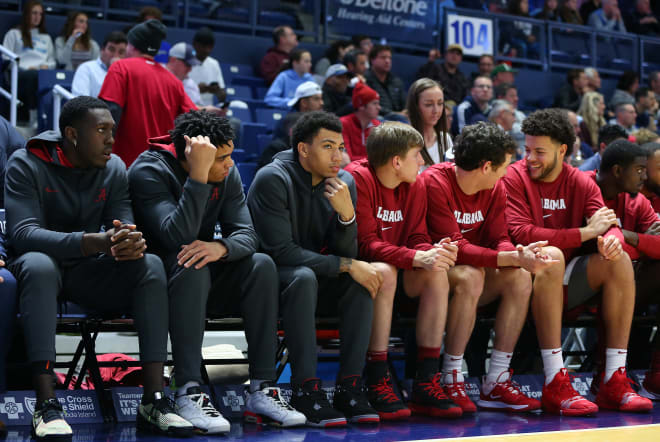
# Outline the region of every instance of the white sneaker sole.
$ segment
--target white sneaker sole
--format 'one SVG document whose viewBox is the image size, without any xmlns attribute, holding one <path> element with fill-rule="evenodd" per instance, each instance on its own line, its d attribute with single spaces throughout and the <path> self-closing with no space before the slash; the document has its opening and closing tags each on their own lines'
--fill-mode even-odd
<svg viewBox="0 0 660 442">
<path fill-rule="evenodd" d="M 286 421 L 279 421 L 268 416 L 263 414 L 256 413 L 249 411 L 245 411 L 243 416 L 245 421 L 249 423 L 261 425 L 269 425 L 277 427 L 287 428 L 292 427 L 305 425 L 306 421 L 304 417 L 301 419 Z"/>
<path fill-rule="evenodd" d="M 476 403 L 480 408 L 494 410 L 499 410 L 522 411 L 531 410 L 527 405 L 517 405 L 509 404 L 499 401 L 486 401 L 481 399 L 477 399 Z"/>
</svg>

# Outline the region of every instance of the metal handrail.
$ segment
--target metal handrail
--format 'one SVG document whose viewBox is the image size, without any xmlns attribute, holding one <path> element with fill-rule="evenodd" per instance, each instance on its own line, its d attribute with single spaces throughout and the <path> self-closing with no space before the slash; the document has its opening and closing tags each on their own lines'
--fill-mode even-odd
<svg viewBox="0 0 660 442">
<path fill-rule="evenodd" d="M 9 92 L 0 87 L 0 95 L 6 98 L 10 101 L 10 122 L 12 126 L 16 127 L 17 117 L 17 107 L 19 103 L 17 94 L 18 76 L 18 64 L 19 56 L 0 44 L 0 51 L 3 55 L 3 57 L 8 58 L 11 66 L 10 81 L 10 90 Z"/>
<path fill-rule="evenodd" d="M 59 130 L 59 119 L 61 108 L 61 102 L 62 98 L 69 100 L 75 98 L 75 97 L 72 93 L 61 86 L 58 84 L 53 87 L 52 93 L 53 91 L 53 130 Z"/>
</svg>

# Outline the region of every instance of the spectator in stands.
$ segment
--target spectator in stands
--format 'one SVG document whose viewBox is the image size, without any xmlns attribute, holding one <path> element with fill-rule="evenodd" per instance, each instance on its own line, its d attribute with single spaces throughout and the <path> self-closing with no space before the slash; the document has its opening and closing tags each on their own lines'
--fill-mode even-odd
<svg viewBox="0 0 660 442">
<path fill-rule="evenodd" d="M 624 249 L 635 262 L 636 310 L 641 312 L 648 307 L 649 303 L 655 304 L 659 302 L 660 279 L 658 275 L 660 268 L 660 218 L 649 201 L 640 191 L 646 178 L 647 152 L 644 148 L 626 140 L 620 140 L 609 145 L 603 153 L 602 165 L 598 172 L 589 172 L 591 176 L 600 188 L 605 204 L 614 211 L 625 241 Z M 646 375 L 639 395 L 655 400 L 660 399 L 660 342 L 656 341 L 650 369 Z M 648 352 L 648 343 L 643 343 L 643 351 Z M 599 379 L 602 375 L 598 372 L 594 379 Z"/>
<path fill-rule="evenodd" d="M 609 102 L 609 108 L 614 109 L 620 104 L 634 104 L 635 100 L 634 96 L 639 86 L 639 75 L 634 71 L 624 71 L 619 79 L 615 90 Z"/>
<path fill-rule="evenodd" d="M 38 69 L 55 69 L 55 60 L 53 42 L 45 27 L 44 8 L 40 0 L 31 0 L 24 3 L 21 21 L 17 27 L 9 30 L 4 37 L 2 45 L 19 56 L 18 63 L 18 99 L 22 101 L 23 106 L 19 107 L 19 116 L 21 120 L 28 121 L 29 126 L 36 129 L 37 121 L 37 106 L 38 74 Z"/>
<path fill-rule="evenodd" d="M 533 24 L 526 21 L 515 21 L 511 22 L 501 22 L 500 28 L 501 38 L 510 45 L 511 51 L 505 49 L 504 52 L 514 57 L 537 59 L 539 58 L 539 45 Z M 508 5 L 508 14 L 521 17 L 529 18 L 529 0 L 509 0 Z"/>
<path fill-rule="evenodd" d="M 570 69 L 567 74 L 567 84 L 562 86 L 555 97 L 554 103 L 554 107 L 576 111 L 578 110 L 587 84 L 587 79 L 583 69 Z"/>
<path fill-rule="evenodd" d="M 453 159 L 453 142 L 448 132 L 447 115 L 442 87 L 434 80 L 427 78 L 420 78 L 412 84 L 408 92 L 406 109 L 412 126 L 423 136 L 424 144 L 420 152 L 425 164 L 420 168 L 423 170 L 432 165 Z"/>
<path fill-rule="evenodd" d="M 142 226 L 151 242 L 151 249 L 163 259 L 168 281 L 171 338 L 177 388 L 176 402 L 179 413 L 206 434 L 227 433 L 231 425 L 212 405 L 208 396 L 199 389 L 202 382 L 200 370 L 201 351 L 207 307 L 216 315 L 239 311 L 244 321 L 248 346 L 250 384 L 245 416 L 254 422 L 266 420 L 285 427 L 305 424 L 304 416 L 290 409 L 274 385 L 276 379 L 274 362 L 277 348 L 278 289 L 277 274 L 273 261 L 268 255 L 256 253 L 258 240 L 251 221 L 240 176 L 232 160 L 234 134 L 227 119 L 201 111 L 193 111 L 177 117 L 171 134 L 149 139 L 149 150 L 141 154 L 129 171 L 130 189 L 137 221 Z M 222 240 L 213 241 L 216 223 L 222 227 Z"/>
<path fill-rule="evenodd" d="M 294 96 L 287 104 L 294 112 L 306 112 L 322 110 L 324 106 L 323 92 L 320 86 L 315 81 L 307 81 L 297 86 Z"/>
<path fill-rule="evenodd" d="M 271 162 L 276 154 L 283 151 L 291 149 L 291 131 L 294 125 L 303 114 L 299 112 L 289 112 L 284 118 L 281 123 L 275 127 L 273 137 L 271 141 L 261 154 L 257 167 L 259 169 Z"/>
<path fill-rule="evenodd" d="M 67 70 L 76 70 L 79 65 L 90 60 L 94 60 L 98 58 L 100 51 L 98 43 L 91 38 L 91 33 L 88 22 L 88 17 L 86 13 L 77 11 L 73 11 L 68 14 L 67 20 L 60 34 L 55 40 L 55 51 L 57 63 Z"/>
<path fill-rule="evenodd" d="M 352 102 L 354 112 L 348 115 L 341 117 L 342 130 L 345 146 L 345 150 L 351 161 L 362 159 L 367 157 L 366 145 L 367 139 L 372 129 L 380 124 L 378 117 L 380 110 L 380 98 L 378 93 L 365 84 L 360 82 L 355 87 L 353 91 Z"/>
<path fill-rule="evenodd" d="M 429 58 L 428 62 L 420 68 L 417 74 L 417 78 L 430 78 L 442 85 L 446 99 L 459 103 L 464 100 L 468 91 L 469 82 L 465 75 L 460 71 L 460 63 L 462 62 L 463 50 L 461 46 L 457 44 L 451 44 L 447 46 L 443 63 L 439 64 L 435 63 L 435 59 Z"/>
<path fill-rule="evenodd" d="M 638 128 L 645 128 L 655 133 L 657 129 L 655 120 L 655 116 L 658 110 L 658 102 L 657 102 L 653 91 L 645 87 L 640 87 L 635 93 L 635 109 L 637 113 L 637 116 L 635 124 Z"/>
<path fill-rule="evenodd" d="M 466 98 L 462 103 L 455 107 L 454 112 L 451 130 L 452 135 L 456 136 L 461 133 L 464 126 L 473 124 L 479 121 L 486 121 L 490 107 L 489 103 L 493 95 L 493 88 L 491 78 L 480 76 L 475 79 L 471 91 L 471 95 Z"/>
<path fill-rule="evenodd" d="M 188 76 L 198 85 L 201 97 L 201 104 L 206 105 L 215 105 L 214 97 L 219 102 L 224 102 L 226 99 L 225 83 L 220 65 L 217 59 L 213 58 L 211 55 L 215 45 L 215 38 L 213 32 L 208 27 L 202 27 L 194 35 L 192 44 L 200 64 L 193 67 Z"/>
<path fill-rule="evenodd" d="M 342 63 L 344 56 L 350 51 L 354 49 L 352 41 L 344 40 L 339 40 L 332 43 L 326 51 L 324 57 L 318 60 L 314 68 L 314 74 L 324 78 L 328 69 L 331 65 Z"/>
<path fill-rule="evenodd" d="M 493 70 L 495 66 L 495 61 L 493 56 L 489 54 L 482 54 L 478 60 L 478 70 L 472 73 L 471 76 L 470 81 L 472 81 L 478 76 L 486 76 L 490 77 Z"/>
<path fill-rule="evenodd" d="M 628 137 L 629 141 L 634 141 L 636 144 L 641 145 L 648 143 L 655 142 L 660 142 L 660 137 L 657 132 L 654 132 L 650 130 L 645 128 L 641 128 L 634 132 Z"/>
<path fill-rule="evenodd" d="M 172 46 L 169 52 L 169 58 L 166 67 L 169 71 L 183 83 L 184 89 L 191 101 L 197 105 L 201 102 L 200 90 L 196 82 L 188 77 L 191 71 L 193 66 L 198 66 L 200 62 L 196 55 L 194 48 L 191 45 L 184 42 L 179 42 Z"/>
<path fill-rule="evenodd" d="M 583 19 L 578 9 L 578 4 L 577 0 L 563 0 L 563 4 L 561 5 L 559 14 L 562 22 L 571 24 L 582 25 L 588 21 Z"/>
<path fill-rule="evenodd" d="M 91 97 L 76 97 L 63 106 L 59 123 L 60 131 L 47 131 L 31 139 L 26 148 L 18 150 L 11 158 L 7 169 L 5 195 L 8 234 L 13 257 L 9 267 L 19 283 L 21 317 L 36 398 L 32 424 L 37 438 L 70 438 L 72 434 L 54 390 L 53 367 L 56 359 L 55 336 L 59 300 L 70 301 L 100 314 L 131 313 L 138 331 L 144 390 L 137 417 L 139 427 L 148 431 L 192 436 L 193 426 L 178 415 L 163 392 L 163 362 L 167 357 L 168 316 L 167 283 L 162 262 L 156 255 L 145 253 L 146 245 L 141 232 L 136 230 L 128 194 L 128 181 L 124 163 L 112 151 L 114 122 L 106 103 Z"/>
<path fill-rule="evenodd" d="M 351 98 L 347 93 L 348 87 L 353 76 L 344 64 L 336 64 L 329 67 L 326 73 L 325 80 L 323 86 L 323 111 L 334 113 L 340 117 L 353 112 Z"/>
<path fill-rule="evenodd" d="M 537 13 L 532 16 L 535 18 L 541 20 L 556 21 L 560 21 L 558 6 L 558 0 L 545 0 L 542 8 Z"/>
<path fill-rule="evenodd" d="M 273 30 L 272 37 L 275 46 L 268 49 L 266 54 L 261 60 L 259 68 L 260 74 L 264 79 L 267 86 L 270 86 L 278 75 L 289 62 L 289 53 L 298 46 L 298 41 L 297 36 L 291 27 L 287 26 L 278 26 Z"/>
<path fill-rule="evenodd" d="M 495 88 L 502 84 L 509 84 L 513 85 L 515 82 L 515 75 L 519 70 L 514 69 L 509 65 L 505 63 L 501 63 L 496 66 L 492 71 L 490 76 L 492 80 L 493 86 Z"/>
<path fill-rule="evenodd" d="M 426 218 L 430 237 L 434 243 L 446 237 L 458 243 L 458 256 L 455 266 L 447 270 L 450 290 L 453 294 L 449 303 L 441 382 L 447 395 L 462 408 L 464 413 L 474 413 L 478 409 L 466 394 L 462 370 L 463 356 L 474 327 L 478 308 L 499 300 L 494 328 L 495 336 L 488 372 L 483 380 L 478 404 L 481 408 L 503 411 L 530 411 L 539 409 L 541 405 L 538 400 L 527 397 L 513 381 L 510 363 L 515 346 L 527 316 L 532 288 L 532 275 L 560 262 L 540 253 L 547 240 L 515 247 L 510 241 L 505 220 L 506 192 L 500 178 L 505 175 L 517 147 L 515 141 L 499 128 L 493 125 L 481 122 L 475 125 L 467 126 L 457 140 L 455 151 L 455 165 L 445 163 L 433 166 L 424 172 L 428 212 Z M 510 104 L 502 99 L 491 113 Z"/>
<path fill-rule="evenodd" d="M 602 0 L 602 7 L 590 14 L 588 22 L 589 25 L 599 30 L 621 32 L 626 33 L 626 28 L 621 15 L 618 5 L 618 0 Z"/>
<path fill-rule="evenodd" d="M 656 102 L 657 100 L 660 104 L 660 71 L 654 71 L 649 74 L 648 82 L 649 80 L 649 88 L 653 90 L 656 96 Z"/>
<path fill-rule="evenodd" d="M 648 198 L 659 217 L 660 217 L 660 143 L 656 142 L 644 144 L 643 146 L 647 152 L 647 177 L 642 188 L 641 192 Z"/>
<path fill-rule="evenodd" d="M 494 88 L 495 98 L 498 99 L 503 99 L 509 102 L 514 109 L 515 121 L 513 125 L 513 133 L 521 133 L 521 127 L 522 123 L 526 117 L 524 113 L 517 109 L 519 100 L 517 89 L 513 84 L 504 83 Z M 518 141 L 518 139 L 514 134 L 514 140 Z"/>
<path fill-rule="evenodd" d="M 651 9 L 650 0 L 637 0 L 635 4 L 635 8 L 630 15 L 630 23 L 628 27 L 632 32 L 643 35 L 652 36 L 656 36 L 660 35 L 660 24 Z"/>
<path fill-rule="evenodd" d="M 166 34 L 166 27 L 158 20 L 149 20 L 132 28 L 128 35 L 127 58 L 114 62 L 109 69 L 98 97 L 108 103 L 117 127 L 113 151 L 129 166 L 146 147 L 145 141 L 149 138 L 161 135 L 171 129 L 175 116 L 197 108 L 185 92 L 182 82 L 172 75 L 166 68 L 155 62 L 153 58 Z"/>
<path fill-rule="evenodd" d="M 122 59 L 126 56 L 127 39 L 125 34 L 120 31 L 112 31 L 105 37 L 100 53 L 99 58 L 82 63 L 76 70 L 72 82 L 72 94 L 76 96 L 86 95 L 88 96 L 97 97 L 100 91 L 109 67 L 116 61 Z"/>
<path fill-rule="evenodd" d="M 346 425 L 347 420 L 357 423 L 379 422 L 378 415 L 370 406 L 364 393 L 361 377 L 370 336 L 374 299 L 383 282 L 377 270 L 368 263 L 354 259 L 357 254 L 357 228 L 355 212 L 356 191 L 353 177 L 339 167 L 342 157 L 343 144 L 341 123 L 335 115 L 320 111 L 303 114 L 292 130 L 292 149 L 277 154 L 272 162 L 258 171 L 248 193 L 248 203 L 261 246 L 275 260 L 280 280 L 280 305 L 283 311 L 283 326 L 291 356 L 292 388 L 291 405 L 306 416 L 308 425 L 320 427 Z M 337 312 L 340 319 L 340 360 L 333 405 L 331 406 L 316 374 L 317 352 L 315 321 L 317 306 L 320 314 Z"/>
<path fill-rule="evenodd" d="M 598 71 L 595 68 L 589 67 L 584 69 L 585 74 L 587 79 L 587 84 L 584 90 L 586 94 L 586 92 L 599 92 L 601 87 L 601 79 Z"/>
<path fill-rule="evenodd" d="M 589 22 L 589 16 L 595 11 L 601 8 L 601 0 L 586 0 L 581 3 L 579 10 L 579 13 L 583 24 Z"/>
<path fill-rule="evenodd" d="M 449 287 L 447 273 L 456 260 L 457 246 L 446 237 L 433 244 L 427 232 L 425 216 L 427 205 L 424 181 L 416 179 L 423 161 L 420 153 L 425 143 L 420 133 L 410 126 L 397 122 L 387 122 L 374 130 L 367 141 L 367 159 L 352 163 L 346 168 L 353 176 L 357 190 L 357 220 L 358 256 L 371 262 L 382 278 L 383 282 L 375 298 L 373 321 L 367 359 L 366 375 L 369 400 L 384 421 L 409 417 L 411 412 L 438 417 L 454 418 L 462 415 L 462 409 L 448 398 L 440 384 L 439 367 Z M 422 308 L 418 309 L 416 325 L 417 361 L 416 372 L 408 408 L 393 388 L 387 360 L 393 305 L 397 290 L 409 297 L 418 299 Z"/>
<path fill-rule="evenodd" d="M 291 68 L 284 71 L 280 72 L 272 83 L 266 94 L 264 101 L 270 106 L 283 109 L 288 109 L 288 101 L 293 98 L 297 87 L 301 84 L 307 81 L 313 81 L 313 76 L 309 73 L 312 64 L 310 51 L 298 48 L 291 51 L 290 56 L 291 64 Z"/>
<path fill-rule="evenodd" d="M 454 109 L 455 109 L 457 104 L 453 101 L 451 100 L 447 100 L 446 102 L 445 100 L 445 105 L 447 120 L 447 126 L 446 131 L 450 133 L 451 133 L 451 126 L 452 128 Z"/>
<path fill-rule="evenodd" d="M 374 45 L 370 37 L 360 34 L 352 36 L 352 41 L 355 48 L 362 51 L 368 55 L 371 51 Z"/>
<path fill-rule="evenodd" d="M 583 159 L 594 155 L 592 147 L 581 140 L 581 132 L 577 114 L 575 112 L 568 110 L 564 110 L 575 134 L 575 140 L 571 155 L 565 157 L 565 160 L 574 167 L 578 167 L 583 161 Z"/>
<path fill-rule="evenodd" d="M 579 170 L 583 171 L 598 170 L 600 167 L 602 153 L 609 144 L 620 139 L 628 139 L 628 135 L 624 129 L 620 126 L 615 124 L 609 124 L 600 128 L 598 135 L 598 145 L 595 154 L 588 158 L 579 166 Z"/>
<path fill-rule="evenodd" d="M 355 81 L 359 81 L 366 82 L 364 76 L 368 68 L 368 58 L 366 53 L 358 49 L 353 49 L 355 50 L 350 51 L 344 56 L 343 63 L 347 68 L 355 77 Z M 354 87 L 354 84 L 351 85 Z"/>
<path fill-rule="evenodd" d="M 638 129 L 635 124 L 637 117 L 637 113 L 633 104 L 626 103 L 620 104 L 615 108 L 615 118 L 609 121 L 609 124 L 617 124 L 623 128 L 629 135 Z"/>
<path fill-rule="evenodd" d="M 635 394 L 625 370 L 628 342 L 634 307 L 635 290 L 633 269 L 630 258 L 622 249 L 622 234 L 618 227 L 615 213 L 606 207 L 596 184 L 584 174 L 564 162 L 574 143 L 574 132 L 563 111 L 558 109 L 547 109 L 534 112 L 525 121 L 522 128 L 526 136 L 527 158 L 512 165 L 504 178 L 507 194 L 506 219 L 513 244 L 549 240 L 557 247 L 544 248 L 543 253 L 562 262 L 535 274 L 531 311 L 536 322 L 545 375 L 545 383 L 542 394 L 542 405 L 545 412 L 574 416 L 594 414 L 600 409 L 638 412 L 652 409 L 652 402 Z M 562 359 L 561 332 L 562 312 L 573 310 L 594 296 L 601 292 L 601 313 L 605 330 L 606 362 L 603 377 L 596 379 L 598 390 L 594 404 L 586 400 L 573 389 Z M 578 255 L 578 247 L 587 241 L 597 248 L 597 253 Z M 568 282 L 562 288 L 562 281 Z"/>
<path fill-rule="evenodd" d="M 489 121 L 496 125 L 505 132 L 509 133 L 512 131 L 515 120 L 515 116 L 513 107 L 508 101 L 501 99 L 496 99 L 491 104 L 491 109 L 488 116 Z"/>
<path fill-rule="evenodd" d="M 579 126 L 582 140 L 591 147 L 593 151 L 597 150 L 598 133 L 601 128 L 607 124 L 604 118 L 605 105 L 604 98 L 599 92 L 587 92 L 583 97 L 580 107 L 577 113 L 582 119 Z"/>
<path fill-rule="evenodd" d="M 369 54 L 370 69 L 365 74 L 367 85 L 376 91 L 380 98 L 380 114 L 386 119 L 391 119 L 402 120 L 401 112 L 405 109 L 406 91 L 402 79 L 391 72 L 392 64 L 392 50 L 390 46 L 378 44 L 374 46 Z"/>
</svg>

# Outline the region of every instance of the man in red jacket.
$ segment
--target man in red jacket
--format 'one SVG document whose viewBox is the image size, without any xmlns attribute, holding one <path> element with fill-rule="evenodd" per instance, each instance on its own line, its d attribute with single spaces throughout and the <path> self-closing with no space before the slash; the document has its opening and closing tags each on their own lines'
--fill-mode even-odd
<svg viewBox="0 0 660 442">
<path fill-rule="evenodd" d="M 352 96 L 352 101 L 354 112 L 340 118 L 342 125 L 342 134 L 344 139 L 346 152 L 352 161 L 363 159 L 367 157 L 366 146 L 366 141 L 372 128 L 378 126 L 381 122 L 377 119 L 380 111 L 380 98 L 377 92 L 362 82 L 358 82 L 355 87 Z"/>
<path fill-rule="evenodd" d="M 646 411 L 652 409 L 652 402 L 635 394 L 625 370 L 628 342 L 634 307 L 635 289 L 634 275 L 630 257 L 621 248 L 622 233 L 616 225 L 616 214 L 606 207 L 596 184 L 586 175 L 564 162 L 565 156 L 570 155 L 575 137 L 574 131 L 564 111 L 557 109 L 545 109 L 533 113 L 523 123 L 522 130 L 526 137 L 526 157 L 512 166 L 504 180 L 507 192 L 506 219 L 512 239 L 520 244 L 544 240 L 562 251 L 566 271 L 556 272 L 563 267 L 560 263 L 535 275 L 533 287 L 532 312 L 537 325 L 537 331 L 546 376 L 541 405 L 546 411 L 566 415 L 593 414 L 600 408 L 628 411 Z M 605 328 L 606 360 L 604 376 L 600 383 L 595 405 L 578 395 L 573 388 L 563 363 L 561 348 L 561 326 L 563 309 L 571 310 L 600 292 L 602 296 L 601 310 Z M 583 244 L 596 252 L 576 253 Z"/>
<path fill-rule="evenodd" d="M 399 419 L 409 416 L 411 410 L 416 413 L 442 417 L 459 417 L 463 411 L 446 396 L 440 384 L 439 358 L 446 317 L 448 289 L 447 271 L 455 263 L 457 247 L 446 238 L 433 245 L 426 229 L 426 196 L 423 182 L 416 180 L 423 161 L 420 152 L 424 144 L 422 136 L 411 126 L 400 123 L 384 123 L 373 130 L 367 141 L 368 160 L 353 162 L 346 169 L 354 176 L 357 192 L 358 256 L 370 262 L 383 275 L 383 282 L 375 299 L 371 336 L 367 356 L 366 379 L 369 401 L 383 419 Z M 419 299 L 416 334 L 418 347 L 416 376 L 413 386 L 409 410 L 392 388 L 387 362 L 387 355 L 394 298 L 399 280 L 400 289 L 409 297 Z"/>
<path fill-rule="evenodd" d="M 647 162 L 646 166 L 647 174 L 647 178 L 642 188 L 641 193 L 649 199 L 656 213 L 660 214 L 660 144 L 652 142 L 651 143 L 647 143 L 642 146 L 647 152 Z"/>
<path fill-rule="evenodd" d="M 264 79 L 267 86 L 271 85 L 276 77 L 279 73 L 289 61 L 289 53 L 298 46 L 298 41 L 297 36 L 291 27 L 284 25 L 275 28 L 272 33 L 272 38 L 275 46 L 269 48 L 259 64 L 259 73 Z"/>
<path fill-rule="evenodd" d="M 547 241 L 515 246 L 510 242 L 504 217 L 506 195 L 501 177 L 505 175 L 512 156 L 516 152 L 517 144 L 506 132 L 494 125 L 482 122 L 464 128 L 454 147 L 455 164 L 447 163 L 437 164 L 427 169 L 422 176 L 427 189 L 427 225 L 432 240 L 437 241 L 447 236 L 458 243 L 458 255 L 455 266 L 447 272 L 452 295 L 450 299 L 442 371 L 442 381 L 446 394 L 467 413 L 475 413 L 476 407 L 465 392 L 462 370 L 463 355 L 473 330 L 478 306 L 486 305 L 500 299 L 495 325 L 495 340 L 487 374 L 483 380 L 481 396 L 477 403 L 480 407 L 493 410 L 528 411 L 540 409 L 540 401 L 525 396 L 511 379 L 510 363 L 514 348 L 526 318 L 532 289 L 531 275 L 560 262 L 540 253 Z"/>
<path fill-rule="evenodd" d="M 587 172 L 598 184 L 606 205 L 616 213 L 618 225 L 622 230 L 625 242 L 624 249 L 632 259 L 636 260 L 635 273 L 637 300 L 644 306 L 658 302 L 657 294 L 660 290 L 660 280 L 657 276 L 660 271 L 660 217 L 654 210 L 649 201 L 640 191 L 646 178 L 647 152 L 644 148 L 625 140 L 619 140 L 610 144 L 603 153 L 601 168 L 598 172 Z M 642 385 L 641 395 L 651 399 L 660 399 L 660 340 L 656 340 L 656 348 L 652 357 L 652 365 Z"/>
</svg>

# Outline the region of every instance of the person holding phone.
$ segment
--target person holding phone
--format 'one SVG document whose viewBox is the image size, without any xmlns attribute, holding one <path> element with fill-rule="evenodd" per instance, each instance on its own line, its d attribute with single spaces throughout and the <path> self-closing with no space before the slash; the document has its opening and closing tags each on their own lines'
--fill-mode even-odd
<svg viewBox="0 0 660 442">
<path fill-rule="evenodd" d="M 55 39 L 55 54 L 58 65 L 67 70 L 76 70 L 79 65 L 90 60 L 94 60 L 99 57 L 100 51 L 98 43 L 91 38 L 88 22 L 88 17 L 86 13 L 77 11 L 71 11 L 63 28 L 60 35 Z"/>
</svg>

